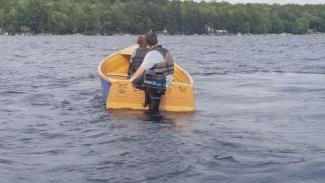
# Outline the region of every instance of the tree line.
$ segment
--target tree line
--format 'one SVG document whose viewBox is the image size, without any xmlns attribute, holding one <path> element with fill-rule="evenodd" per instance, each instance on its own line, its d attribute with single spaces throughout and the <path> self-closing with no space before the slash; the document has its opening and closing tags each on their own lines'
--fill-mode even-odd
<svg viewBox="0 0 325 183">
<path fill-rule="evenodd" d="M 148 30 L 163 31 L 173 34 L 207 34 L 219 30 L 226 30 L 230 33 L 250 33 L 255 34 L 278 33 L 285 33 L 301 34 L 306 33 L 309 28 L 321 32 L 325 32 L 325 5 L 296 5 L 292 4 L 284 5 L 272 4 L 232 4 L 224 2 L 201 2 L 170 0 L 9 0 L 0 0 L 0 27 L 2 33 L 7 32 L 11 34 L 29 32 L 36 34 L 41 33 L 64 34 L 97 34 L 110 35 L 116 33 L 142 34 Z"/>
</svg>

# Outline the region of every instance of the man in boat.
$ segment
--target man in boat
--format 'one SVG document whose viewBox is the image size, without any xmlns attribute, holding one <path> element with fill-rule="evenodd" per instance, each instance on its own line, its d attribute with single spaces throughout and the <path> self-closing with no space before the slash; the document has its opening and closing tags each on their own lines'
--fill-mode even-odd
<svg viewBox="0 0 325 183">
<path fill-rule="evenodd" d="M 161 45 L 158 45 L 158 40 L 156 34 L 153 32 L 149 32 L 145 34 L 145 41 L 149 47 L 149 51 L 144 58 L 143 62 L 132 77 L 131 76 L 130 82 L 133 83 L 137 80 L 144 75 L 144 89 L 146 97 L 145 98 L 145 105 L 149 104 L 149 112 L 154 112 L 154 113 L 159 111 L 159 107 L 161 96 L 165 94 L 166 88 L 171 85 L 172 81 L 172 76 L 174 72 L 174 62 L 172 57 L 168 50 L 161 47 Z"/>
<path fill-rule="evenodd" d="M 138 37 L 137 42 L 138 48 L 134 50 L 130 58 L 129 65 L 128 73 L 128 77 L 131 78 L 140 66 L 142 63 L 145 56 L 149 50 L 147 47 L 147 46 L 144 35 L 142 35 Z M 143 89 L 143 87 L 144 77 L 138 77 L 133 83 L 136 88 Z"/>
</svg>

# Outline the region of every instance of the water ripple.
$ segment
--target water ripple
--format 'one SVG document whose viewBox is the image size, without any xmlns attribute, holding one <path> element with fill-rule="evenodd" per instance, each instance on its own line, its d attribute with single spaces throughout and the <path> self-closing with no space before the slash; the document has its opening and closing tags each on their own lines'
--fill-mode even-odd
<svg viewBox="0 0 325 183">
<path fill-rule="evenodd" d="M 9 36 L 0 36 L 1 73 L 0 78 L 0 183 L 24 182 L 193 182 L 323 182 L 325 166 L 324 122 L 325 94 L 324 36 L 290 36 L 269 35 L 265 36 L 159 36 L 160 42 L 170 50 L 175 60 L 191 74 L 194 80 L 196 113 L 175 113 L 163 112 L 157 116 L 148 115 L 144 111 L 122 110 L 107 110 L 103 104 L 97 67 L 102 58 L 119 49 L 134 44 L 137 36 L 43 36 L 39 37 Z"/>
</svg>

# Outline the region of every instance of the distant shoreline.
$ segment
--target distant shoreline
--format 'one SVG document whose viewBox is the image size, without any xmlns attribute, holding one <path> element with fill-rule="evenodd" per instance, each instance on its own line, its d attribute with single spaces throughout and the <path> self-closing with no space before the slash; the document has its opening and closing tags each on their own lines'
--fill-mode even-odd
<svg viewBox="0 0 325 183">
<path fill-rule="evenodd" d="M 0 31 L 4 34 L 57 34 L 61 35 L 72 34 L 98 35 L 141 34 L 151 30 L 158 32 L 174 35 L 182 34 L 191 35 L 218 34 L 218 35 L 243 33 L 260 34 L 266 34 L 270 33 L 281 34 L 284 32 L 295 34 L 301 34 L 321 32 L 325 32 L 325 5 L 303 5 L 285 4 L 287 5 L 250 3 L 244 4 L 233 4 L 225 2 L 221 2 L 211 1 L 207 2 L 166 0 L 152 1 L 130 1 L 132 0 L 110 1 L 97 0 L 87 1 L 53 0 L 35 0 L 31 1 L 12 0 L 8 1 L 2 1 L 0 9 Z"/>
<path fill-rule="evenodd" d="M 315 33 L 309 33 L 301 34 L 283 33 L 279 34 L 273 33 L 261 34 L 241 33 L 236 34 L 234 33 L 225 34 L 221 35 L 213 34 L 168 34 L 158 33 L 159 36 L 262 36 L 273 35 L 290 36 L 295 35 L 299 36 L 304 35 L 325 35 L 325 33 L 319 32 Z M 26 33 L 22 33 L 20 34 L 0 34 L 0 36 L 20 36 L 24 37 L 33 36 L 138 36 L 141 34 L 130 34 L 118 33 L 109 35 L 105 34 L 78 34 L 80 33 L 74 34 L 49 34 L 45 33 L 37 34 Z"/>
</svg>

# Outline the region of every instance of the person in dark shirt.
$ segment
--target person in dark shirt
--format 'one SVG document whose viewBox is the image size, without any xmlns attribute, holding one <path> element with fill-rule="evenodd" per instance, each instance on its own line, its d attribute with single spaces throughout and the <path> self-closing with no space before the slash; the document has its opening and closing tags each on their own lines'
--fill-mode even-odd
<svg viewBox="0 0 325 183">
<path fill-rule="evenodd" d="M 128 77 L 131 78 L 137 70 L 142 63 L 144 59 L 144 58 L 149 50 L 147 47 L 147 42 L 146 44 L 145 37 L 142 35 L 138 37 L 137 42 L 138 48 L 134 50 L 130 58 L 129 63 Z"/>
</svg>

